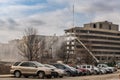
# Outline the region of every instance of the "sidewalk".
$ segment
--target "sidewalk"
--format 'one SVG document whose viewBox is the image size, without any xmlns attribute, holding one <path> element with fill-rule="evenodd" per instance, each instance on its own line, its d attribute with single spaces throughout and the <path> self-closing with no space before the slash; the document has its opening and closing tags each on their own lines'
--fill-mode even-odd
<svg viewBox="0 0 120 80">
<path fill-rule="evenodd" d="M 10 74 L 6 74 L 4 75 L 0 75 L 0 78 L 6 78 L 13 77 L 15 76 Z"/>
</svg>

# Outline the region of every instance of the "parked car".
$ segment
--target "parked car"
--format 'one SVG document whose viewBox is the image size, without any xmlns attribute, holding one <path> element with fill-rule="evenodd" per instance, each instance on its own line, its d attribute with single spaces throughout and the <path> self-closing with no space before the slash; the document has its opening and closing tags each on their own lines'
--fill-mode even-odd
<svg viewBox="0 0 120 80">
<path fill-rule="evenodd" d="M 47 64 L 44 64 L 46 68 L 47 67 L 51 69 L 54 69 L 55 73 L 51 74 L 53 75 L 51 76 L 58 77 L 62 78 L 66 73 L 64 70 L 56 68 L 55 66 Z"/>
<path fill-rule="evenodd" d="M 93 66 L 94 72 L 94 74 L 101 74 L 101 73 L 100 69 L 95 66 Z"/>
<path fill-rule="evenodd" d="M 23 75 L 24 77 L 35 76 L 39 76 L 37 77 L 42 78 L 46 77 L 51 78 L 51 73 L 53 72 L 52 69 L 46 67 L 42 64 L 38 62 L 34 61 L 23 61 L 21 62 L 17 62 L 11 66 L 11 68 L 10 73 L 13 74 L 14 74 L 14 76 L 18 78 L 22 76 Z"/>
<path fill-rule="evenodd" d="M 77 76 L 81 76 L 82 75 L 82 71 L 73 67 L 69 67 L 72 69 L 76 71 L 77 71 Z"/>
<path fill-rule="evenodd" d="M 104 64 L 98 64 L 97 66 L 98 68 L 102 68 L 106 70 L 107 73 L 112 73 L 116 70 L 115 69 L 114 67 L 109 67 L 108 65 Z"/>
<path fill-rule="evenodd" d="M 86 69 L 90 71 L 90 74 L 99 74 L 100 72 L 99 68 L 96 67 L 92 65 L 88 65 L 84 64 L 85 65 L 80 65 L 80 68 L 82 68 Z"/>
<path fill-rule="evenodd" d="M 56 63 L 54 64 L 50 64 L 52 65 L 59 69 L 65 70 L 68 77 L 69 76 L 77 76 L 78 75 L 78 71 L 75 69 L 65 64 Z"/>
<path fill-rule="evenodd" d="M 83 75 L 83 71 L 81 69 L 77 69 L 78 72 L 78 76 L 82 76 Z"/>
<path fill-rule="evenodd" d="M 100 72 L 100 74 L 106 74 L 108 72 L 103 68 L 99 68 Z"/>
<path fill-rule="evenodd" d="M 116 66 L 119 70 L 120 69 L 120 62 L 116 64 Z"/>
<path fill-rule="evenodd" d="M 76 69 L 81 70 L 83 76 L 84 75 L 90 75 L 91 74 L 89 70 L 84 68 L 82 68 L 78 65 L 77 64 Z"/>
</svg>

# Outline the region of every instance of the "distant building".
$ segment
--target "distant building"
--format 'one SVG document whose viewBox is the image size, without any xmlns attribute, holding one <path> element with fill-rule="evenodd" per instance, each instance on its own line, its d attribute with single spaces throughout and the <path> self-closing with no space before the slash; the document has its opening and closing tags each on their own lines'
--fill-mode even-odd
<svg viewBox="0 0 120 80">
<path fill-rule="evenodd" d="M 16 39 L 12 40 L 7 43 L 0 43 L 0 61 L 7 62 L 12 62 L 17 61 L 26 60 L 25 57 L 23 57 L 20 53 L 20 52 L 18 48 L 18 44 L 24 41 L 23 40 L 24 36 L 22 39 Z M 52 56 L 52 58 L 54 58 L 55 60 L 56 56 L 56 51 L 60 48 L 62 44 L 65 40 L 65 37 L 63 36 L 57 36 L 55 35 L 53 36 L 39 35 L 38 36 L 40 39 L 45 41 L 45 47 L 44 51 L 45 49 L 44 53 L 46 53 L 43 55 L 47 55 L 48 54 Z"/>
<path fill-rule="evenodd" d="M 23 58 L 19 53 L 18 55 L 19 51 L 17 48 L 17 45 L 19 41 L 20 40 L 13 40 L 8 43 L 0 43 L 0 63 L 1 61 L 6 62 L 15 62 L 21 60 L 23 60 Z"/>
<path fill-rule="evenodd" d="M 119 26 L 116 24 L 111 23 L 113 22 L 104 21 L 102 22 L 96 22 L 85 24 L 84 23 L 84 27 L 75 27 L 68 29 L 65 30 L 65 33 L 68 35 L 76 36 L 81 42 L 85 44 L 85 45 L 95 56 L 99 61 L 104 62 L 109 62 L 114 60 L 119 61 L 120 61 L 120 35 Z M 68 41 L 67 44 L 67 53 L 78 54 L 79 54 L 79 58 L 82 54 L 84 54 L 86 50 L 84 49 L 82 45 L 75 40 L 71 40 L 71 42 Z"/>
</svg>

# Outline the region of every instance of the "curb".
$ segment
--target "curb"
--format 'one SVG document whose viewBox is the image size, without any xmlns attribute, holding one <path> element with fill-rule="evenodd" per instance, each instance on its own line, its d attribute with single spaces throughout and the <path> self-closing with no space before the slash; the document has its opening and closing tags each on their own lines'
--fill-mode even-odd
<svg viewBox="0 0 120 80">
<path fill-rule="evenodd" d="M 0 75 L 0 78 L 10 78 L 14 77 L 14 75 Z"/>
</svg>

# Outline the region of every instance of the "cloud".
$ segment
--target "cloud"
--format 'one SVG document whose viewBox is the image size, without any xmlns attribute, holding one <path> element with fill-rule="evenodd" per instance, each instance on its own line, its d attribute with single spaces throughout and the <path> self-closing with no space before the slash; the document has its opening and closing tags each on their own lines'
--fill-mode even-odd
<svg viewBox="0 0 120 80">
<path fill-rule="evenodd" d="M 10 5 L 5 7 L 3 6 L 0 7 L 0 12 L 1 10 L 0 15 L 0 16 L 11 17 L 15 17 L 28 16 L 28 15 L 33 13 L 35 12 L 37 12 L 35 13 L 40 12 L 38 11 L 42 9 L 46 7 L 43 5 L 38 4 L 36 5 L 31 5 L 33 6 L 25 5 Z"/>
<path fill-rule="evenodd" d="M 119 19 L 120 14 L 116 12 L 111 12 L 113 13 L 105 14 L 99 14 L 99 17 L 97 14 L 93 20 L 93 22 L 96 21 L 105 21 L 106 20 L 120 25 L 120 17 Z"/>
<path fill-rule="evenodd" d="M 58 35 L 60 35 L 64 34 L 64 29 L 71 28 L 72 26 L 72 8 L 74 2 L 75 6 L 75 24 L 78 26 L 80 26 L 84 24 L 84 23 L 88 23 L 92 21 L 103 21 L 108 20 L 115 23 L 120 24 L 119 16 L 120 11 L 119 6 L 120 8 L 120 1 L 118 0 L 91 0 L 93 1 L 87 0 L 11 0 L 0 0 L 0 22 L 0 37 L 4 38 L 2 39 L 0 39 L 1 42 L 5 41 L 6 42 L 12 39 L 18 38 L 18 36 L 22 36 L 22 33 L 24 29 L 31 26 L 31 27 L 35 27 L 39 32 L 39 34 L 52 35 L 55 33 Z"/>
<path fill-rule="evenodd" d="M 13 3 L 18 0 L 11 0 L 13 1 L 9 0 L 0 0 L 0 3 L 3 3 L 1 4 L 6 3 Z"/>
<path fill-rule="evenodd" d="M 33 20 L 29 20 L 28 23 L 30 23 L 32 25 L 37 26 L 44 25 L 46 23 L 40 20 L 31 19 Z"/>
</svg>

